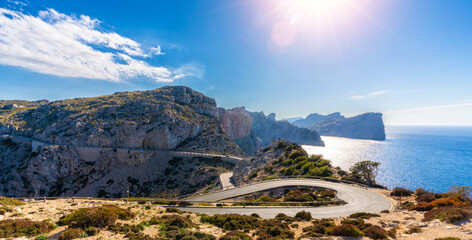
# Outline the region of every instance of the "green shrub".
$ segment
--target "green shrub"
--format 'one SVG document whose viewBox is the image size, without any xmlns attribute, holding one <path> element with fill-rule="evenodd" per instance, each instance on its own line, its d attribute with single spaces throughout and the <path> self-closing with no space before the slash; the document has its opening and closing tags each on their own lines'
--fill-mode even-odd
<svg viewBox="0 0 472 240">
<path fill-rule="evenodd" d="M 289 158 L 293 160 L 299 157 L 306 156 L 308 155 L 303 151 L 301 150 L 296 150 L 298 151 L 295 151 L 289 155 Z"/>
<path fill-rule="evenodd" d="M 182 211 L 176 208 L 166 208 L 166 213 L 182 213 Z"/>
<path fill-rule="evenodd" d="M 297 220 L 304 221 L 310 221 L 312 218 L 312 216 L 310 212 L 305 211 L 301 211 L 301 212 L 296 213 L 295 217 Z"/>
<path fill-rule="evenodd" d="M 277 150 L 282 149 L 287 147 L 287 143 L 284 141 L 279 141 L 276 147 L 275 146 L 275 150 Z"/>
<path fill-rule="evenodd" d="M 365 235 L 362 231 L 355 226 L 351 224 L 347 224 L 343 225 L 337 226 L 330 228 L 328 232 L 330 235 L 338 236 L 353 237 L 361 237 Z"/>
<path fill-rule="evenodd" d="M 453 223 L 468 219 L 472 216 L 472 208 L 468 206 L 445 206 L 447 207 L 442 207 L 433 209 L 425 213 L 424 212 L 424 217 L 423 221 L 430 221 L 434 219 L 438 219 L 444 222 Z"/>
<path fill-rule="evenodd" d="M 250 174 L 248 178 L 251 179 L 252 179 L 258 176 L 258 173 L 256 172 L 254 172 Z"/>
<path fill-rule="evenodd" d="M 257 240 L 274 239 L 293 239 L 295 234 L 291 231 L 290 232 L 290 228 L 287 223 L 277 222 L 279 221 L 266 220 L 260 227 L 256 232 L 257 237 L 258 236 Z"/>
<path fill-rule="evenodd" d="M 242 232 L 236 231 L 229 231 L 231 232 L 227 232 L 226 234 L 219 238 L 219 240 L 252 240 L 252 237 Z"/>
<path fill-rule="evenodd" d="M 69 240 L 78 238 L 82 237 L 82 236 L 84 232 L 82 229 L 68 228 L 59 235 L 58 240 Z"/>
<path fill-rule="evenodd" d="M 0 197 L 0 206 L 18 206 L 26 204 L 20 201 L 15 199 L 3 197 Z"/>
<path fill-rule="evenodd" d="M 196 224 L 194 223 L 189 219 L 179 215 L 174 214 L 170 215 L 165 215 L 161 217 L 156 217 L 152 218 L 149 222 L 150 225 L 154 225 L 163 224 L 163 226 L 167 229 L 171 228 L 172 227 L 176 227 L 177 229 L 184 228 L 189 228 L 196 227 Z"/>
<path fill-rule="evenodd" d="M 132 232 L 137 233 L 143 230 L 145 230 L 144 229 L 143 225 L 139 224 L 135 225 L 126 224 L 116 223 L 118 224 L 108 226 L 108 229 L 117 233 L 125 234 L 129 232 Z M 98 231 L 100 230 L 99 228 Z M 88 229 L 90 229 L 89 227 Z"/>
<path fill-rule="evenodd" d="M 121 208 L 115 205 L 104 205 L 103 208 L 106 208 L 116 213 L 118 217 L 118 219 L 125 220 L 130 220 L 135 217 L 135 214 L 130 211 L 131 210 Z"/>
<path fill-rule="evenodd" d="M 23 219 L 7 219 L 0 221 L 0 238 L 18 237 L 25 236 L 33 236 L 47 233 L 53 230 L 54 226 L 51 223 L 34 221 Z"/>
<path fill-rule="evenodd" d="M 0 215 L 3 215 L 8 212 L 12 212 L 13 210 L 10 208 L 6 206 L 0 206 Z"/>
<path fill-rule="evenodd" d="M 364 219 L 369 219 L 373 217 L 380 217 L 380 215 L 371 213 L 361 212 L 357 212 L 359 213 L 354 213 L 349 216 L 351 218 L 352 218 L 359 219 L 357 218 Z"/>
<path fill-rule="evenodd" d="M 100 231 L 100 229 L 98 228 L 92 227 L 88 227 L 90 228 L 85 229 L 85 233 L 89 236 L 93 236 L 97 235 Z"/>
<path fill-rule="evenodd" d="M 429 203 L 437 199 L 436 198 L 434 195 L 435 194 L 429 193 L 425 193 L 423 194 L 422 194 L 416 197 L 415 200 L 417 202 L 425 202 Z"/>
<path fill-rule="evenodd" d="M 216 226 L 221 228 L 225 230 L 249 230 L 257 228 L 257 224 L 259 220 L 259 218 L 251 216 L 242 215 L 236 214 L 224 214 L 222 215 L 216 214 L 212 216 L 201 216 L 201 223 L 208 223 Z"/>
<path fill-rule="evenodd" d="M 41 235 L 38 236 L 34 239 L 37 240 L 49 240 L 49 237 L 46 235 L 41 234 Z"/>
<path fill-rule="evenodd" d="M 217 238 L 212 235 L 196 231 L 182 230 L 184 231 L 175 230 L 171 230 L 173 231 L 169 231 L 165 232 L 165 236 L 169 239 L 178 240 L 217 240 L 215 239 Z"/>
<path fill-rule="evenodd" d="M 58 222 L 59 225 L 68 225 L 73 228 L 78 228 L 85 229 L 89 227 L 94 227 L 103 228 L 107 226 L 115 223 L 118 218 L 118 216 L 112 208 L 101 206 L 103 207 L 96 207 L 84 208 L 78 209 L 71 213 L 60 218 Z"/>
<path fill-rule="evenodd" d="M 374 225 L 375 226 L 371 226 L 363 230 L 366 236 L 372 239 L 388 239 L 388 235 L 387 233 L 382 227 Z"/>
<path fill-rule="evenodd" d="M 404 188 L 396 187 L 398 188 L 394 188 L 390 194 L 390 196 L 396 196 L 401 197 L 399 196 L 405 197 L 410 196 L 414 193 L 412 191 Z"/>
</svg>

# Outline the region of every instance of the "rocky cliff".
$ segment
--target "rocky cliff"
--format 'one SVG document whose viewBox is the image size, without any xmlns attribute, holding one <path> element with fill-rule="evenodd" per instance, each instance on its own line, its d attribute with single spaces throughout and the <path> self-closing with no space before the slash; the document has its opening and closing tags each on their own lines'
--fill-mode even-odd
<svg viewBox="0 0 472 240">
<path fill-rule="evenodd" d="M 87 196 L 116 197 L 123 196 L 128 185 L 132 196 L 158 196 L 163 194 L 178 195 L 204 189 L 208 186 L 218 183 L 219 174 L 232 168 L 234 163 L 223 161 L 224 157 L 219 157 L 214 154 L 237 156 L 245 156 L 244 152 L 230 138 L 222 129 L 215 100 L 186 87 L 179 86 L 160 88 L 152 91 L 115 93 L 107 96 L 71 99 L 52 102 L 44 101 L 31 102 L 25 101 L 0 101 L 0 195 L 11 196 Z M 197 156 L 187 152 L 198 152 Z"/>
<path fill-rule="evenodd" d="M 150 91 L 134 92 L 123 92 L 101 97 L 71 99 L 52 102 L 21 102 L 13 103 L 23 106 L 0 111 L 0 133 L 26 136 L 61 145 L 104 147 L 122 147 L 142 149 L 181 150 L 201 151 L 237 155 L 243 155 L 242 151 L 227 136 L 222 130 L 218 117 L 218 111 L 215 100 L 193 90 L 187 87 L 178 86 L 174 87 L 165 87 Z M 14 104 L 10 102 L 2 102 L 6 104 Z"/>
<path fill-rule="evenodd" d="M 266 116 L 263 112 L 252 112 L 246 111 L 244 107 L 235 108 L 227 110 L 221 109 L 220 112 L 220 117 L 222 122 L 222 126 L 225 131 L 247 154 L 251 154 L 275 140 L 281 138 L 301 144 L 318 145 L 324 145 L 319 135 L 316 131 L 297 127 L 286 121 L 277 121 L 275 118 L 275 114 L 272 113 Z"/>
<path fill-rule="evenodd" d="M 316 113 L 308 115 L 305 119 L 301 119 L 293 122 L 294 125 L 312 130 L 316 130 L 319 134 L 329 136 L 335 136 L 360 139 L 364 139 L 381 140 L 385 139 L 385 129 L 381 113 L 365 113 L 354 117 L 346 118 L 337 112 L 327 115 L 321 115 Z"/>
</svg>

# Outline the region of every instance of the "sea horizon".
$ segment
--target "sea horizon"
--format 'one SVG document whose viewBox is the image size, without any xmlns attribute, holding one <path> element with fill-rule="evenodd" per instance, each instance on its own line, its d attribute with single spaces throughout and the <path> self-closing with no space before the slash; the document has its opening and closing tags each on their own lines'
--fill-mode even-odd
<svg viewBox="0 0 472 240">
<path fill-rule="evenodd" d="M 386 140 L 367 140 L 325 136 L 320 137 L 325 143 L 325 147 L 303 145 L 309 154 L 321 154 L 327 159 L 332 161 L 333 166 L 338 166 L 345 170 L 357 162 L 367 160 L 381 162 L 377 177 L 378 183 L 391 189 L 395 187 L 403 187 L 413 190 L 420 187 L 430 191 L 447 192 L 452 185 L 472 185 L 472 178 L 469 173 L 472 169 L 472 126 L 440 126 L 386 125 Z"/>
</svg>

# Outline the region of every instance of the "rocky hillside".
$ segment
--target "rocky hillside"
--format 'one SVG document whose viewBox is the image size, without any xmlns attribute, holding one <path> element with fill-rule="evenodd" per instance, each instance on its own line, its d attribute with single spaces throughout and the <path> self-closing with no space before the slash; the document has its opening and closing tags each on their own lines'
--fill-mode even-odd
<svg viewBox="0 0 472 240">
<path fill-rule="evenodd" d="M 219 174 L 233 169 L 234 163 L 223 161 L 222 157 L 202 156 L 188 157 L 169 152 L 130 150 L 111 148 L 100 148 L 92 149 L 63 146 L 47 146 L 34 151 L 30 142 L 6 136 L 0 136 L 0 196 L 81 196 L 104 197 L 124 197 L 129 186 L 130 196 L 174 197 L 213 187 L 218 184 Z"/>
<path fill-rule="evenodd" d="M 275 140 L 282 138 L 301 144 L 318 145 L 324 145 L 319 135 L 316 131 L 297 127 L 285 121 L 277 121 L 275 118 L 275 114 L 272 113 L 266 116 L 263 112 L 249 112 L 243 107 L 231 109 L 228 110 L 220 109 L 220 111 L 222 126 L 225 131 L 240 147 L 243 150 L 250 155 Z"/>
<path fill-rule="evenodd" d="M 381 140 L 385 139 L 385 129 L 381 113 L 366 113 L 353 117 L 347 118 L 337 112 L 327 115 L 321 115 L 316 113 L 308 115 L 305 119 L 301 119 L 293 122 L 293 124 L 299 127 L 307 128 L 312 130 L 316 130 L 320 135 L 331 136 L 345 137 L 349 138 L 364 139 Z"/>
<path fill-rule="evenodd" d="M 187 87 L 178 86 L 176 87 L 165 87 L 150 91 L 136 92 L 124 92 L 98 97 L 70 99 L 52 102 L 43 101 L 39 102 L 1 102 L 0 110 L 0 133 L 26 136 L 61 145 L 104 147 L 121 147 L 146 149 L 206 151 L 236 155 L 244 155 L 241 151 L 226 135 L 222 130 L 218 118 L 218 112 L 215 100 L 206 96 Z M 14 104 L 21 107 L 10 108 Z"/>
<path fill-rule="evenodd" d="M 272 141 L 274 142 L 264 148 L 254 153 L 250 161 L 241 162 L 234 169 L 233 179 L 236 184 L 244 184 L 278 178 L 282 176 L 290 177 L 294 176 L 317 177 L 328 177 L 341 179 L 343 177 L 348 175 L 349 173 L 340 169 L 339 167 L 333 167 L 330 161 L 325 159 L 320 155 L 313 155 L 309 156 L 305 150 L 298 144 L 289 142 L 285 140 Z"/>
<path fill-rule="evenodd" d="M 218 183 L 218 174 L 232 169 L 234 163 L 216 155 L 245 156 L 244 152 L 231 140 L 221 127 L 215 100 L 186 87 L 165 87 L 150 91 L 117 93 L 101 97 L 71 99 L 52 102 L 44 101 L 31 102 L 25 101 L 0 101 L 0 195 L 11 196 L 86 196 L 117 197 L 124 196 L 128 185 L 132 196 L 159 196 L 165 193 L 172 196 L 203 190 Z M 196 152 L 201 155 L 189 155 L 188 152 Z"/>
</svg>

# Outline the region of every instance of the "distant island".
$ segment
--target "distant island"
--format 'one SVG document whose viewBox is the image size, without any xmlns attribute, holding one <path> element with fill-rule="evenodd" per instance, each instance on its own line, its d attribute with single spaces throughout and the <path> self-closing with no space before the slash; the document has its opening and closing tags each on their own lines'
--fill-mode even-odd
<svg viewBox="0 0 472 240">
<path fill-rule="evenodd" d="M 329 136 L 334 136 L 359 139 L 384 140 L 386 136 L 385 133 L 385 128 L 382 117 L 382 113 L 366 113 L 347 118 L 338 112 L 326 115 L 322 115 L 317 113 L 310 114 L 305 118 L 298 119 L 294 118 L 286 119 L 294 124 L 294 125 L 299 127 L 317 131 L 320 135 Z"/>
</svg>

